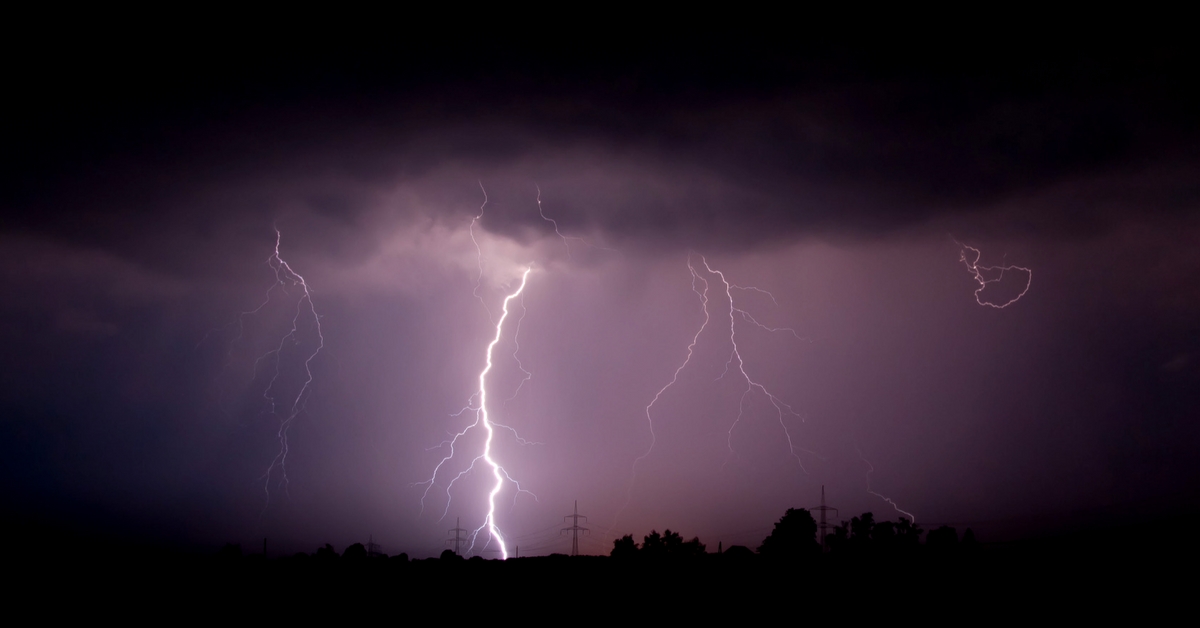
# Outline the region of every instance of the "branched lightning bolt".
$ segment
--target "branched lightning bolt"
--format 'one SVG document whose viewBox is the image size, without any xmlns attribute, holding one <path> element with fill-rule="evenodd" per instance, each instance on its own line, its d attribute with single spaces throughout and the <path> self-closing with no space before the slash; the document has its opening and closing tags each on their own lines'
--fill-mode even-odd
<svg viewBox="0 0 1200 628">
<path fill-rule="evenodd" d="M 270 403 L 272 415 L 278 416 L 278 402 L 273 389 L 279 376 L 279 361 L 284 348 L 289 345 L 296 346 L 302 344 L 297 337 L 301 318 L 311 316 L 319 342 L 304 358 L 305 379 L 280 422 L 277 433 L 280 449 L 263 475 L 265 499 L 263 514 L 269 505 L 272 474 L 278 468 L 282 478 L 280 482 L 286 494 L 288 486 L 286 459 L 289 452 L 288 433 L 293 422 L 304 409 L 313 379 L 311 363 L 325 345 L 320 322 L 307 281 L 280 257 L 281 232 L 276 228 L 277 239 L 274 252 L 266 261 L 276 274 L 276 282 L 271 289 L 277 286 L 285 292 L 288 285 L 299 286 L 302 292 L 298 301 L 296 312 L 292 320 L 292 328 L 280 341 L 278 347 L 257 360 L 255 365 L 272 355 L 275 371 L 262 396 Z M 262 309 L 270 299 L 270 289 L 267 298 L 259 307 L 243 315 L 255 313 Z"/>
<path fill-rule="evenodd" d="M 870 476 L 874 469 L 873 465 L 864 457 L 860 449 L 856 446 L 855 448 L 860 458 L 868 467 L 866 474 L 866 489 L 868 493 L 879 498 L 892 506 L 897 512 L 910 518 L 911 522 L 915 524 L 915 515 L 903 510 L 891 499 L 871 489 L 870 480 Z"/>
<path fill-rule="evenodd" d="M 994 266 L 979 266 L 981 254 L 979 249 L 966 245 L 954 240 L 960 248 L 960 260 L 973 275 L 979 286 L 974 292 L 975 298 L 979 305 L 999 309 L 1003 309 L 1019 300 L 1027 293 L 1031 285 L 1032 275 L 1031 269 L 1014 265 Z M 1002 280 L 1005 272 L 1014 270 L 1024 272 L 1027 278 L 1025 288 L 1015 297 L 1001 305 L 982 300 L 980 295 L 989 284 L 996 283 Z M 985 273 L 994 274 L 993 278 L 989 279 L 985 277 Z M 968 249 L 974 253 L 973 259 L 969 259 Z"/>
<path fill-rule="evenodd" d="M 803 420 L 800 415 L 761 384 L 751 379 L 746 370 L 736 343 L 735 314 L 740 314 L 744 320 L 768 331 L 787 331 L 798 339 L 802 339 L 792 328 L 771 328 L 760 323 L 746 311 L 736 307 L 731 290 L 746 290 L 764 293 L 776 303 L 774 296 L 768 291 L 752 286 L 744 287 L 729 283 L 721 272 L 713 269 L 703 256 L 699 256 L 708 273 L 718 276 L 725 287 L 725 292 L 730 301 L 730 341 L 734 347 L 725 372 L 736 357 L 739 369 L 748 385 L 739 402 L 739 415 L 728 432 L 727 443 L 732 455 L 732 432 L 741 418 L 746 396 L 756 389 L 766 395 L 777 410 L 779 421 L 788 442 L 790 452 L 804 471 L 803 463 L 798 454 L 797 450 L 814 455 L 815 453 L 795 446 L 783 418 L 784 411 Z M 684 360 L 678 365 L 669 381 L 657 391 L 644 410 L 651 438 L 648 448 L 633 462 L 629 487 L 624 505 L 619 509 L 610 530 L 615 527 L 621 515 L 630 502 L 638 463 L 647 458 L 652 451 L 656 442 L 652 409 L 666 391 L 676 384 L 683 369 L 687 367 L 691 360 L 700 337 L 712 319 L 708 308 L 710 283 L 697 269 L 692 260 L 693 252 L 688 252 L 687 265 L 691 278 L 692 291 L 698 296 L 704 316 L 704 320 L 689 343 Z"/>
<path fill-rule="evenodd" d="M 804 418 L 788 404 L 782 401 L 762 384 L 752 379 L 746 370 L 745 364 L 738 347 L 736 337 L 735 314 L 741 313 L 743 319 L 769 331 L 778 331 L 758 323 L 744 310 L 737 307 L 732 293 L 733 285 L 728 282 L 723 272 L 712 268 L 704 257 L 700 257 L 707 271 L 718 276 L 725 287 L 725 292 L 730 304 L 729 314 L 730 322 L 730 341 L 732 348 L 730 357 L 726 364 L 726 371 L 721 377 L 727 373 L 730 365 L 736 360 L 738 371 L 742 374 L 747 386 L 739 401 L 738 416 L 727 432 L 727 444 L 732 456 L 734 452 L 732 445 L 733 432 L 742 419 L 746 397 L 756 389 L 768 398 L 777 411 L 777 417 L 788 443 L 790 453 L 796 460 L 802 471 L 807 472 L 793 442 L 783 416 L 785 412 L 802 420 Z M 799 335 L 789 327 L 778 330 L 790 332 L 799 339 Z"/>
<path fill-rule="evenodd" d="M 494 540 L 499 546 L 502 557 L 507 559 L 508 555 L 501 532 L 496 524 L 495 511 L 495 499 L 507 480 L 515 485 L 518 493 L 527 493 L 536 497 L 517 482 L 492 458 L 491 447 L 496 427 L 504 427 L 516 433 L 511 427 L 501 425 L 490 420 L 488 409 L 488 393 L 485 380 L 493 367 L 493 350 L 502 338 L 504 322 L 508 319 L 510 302 L 521 295 L 526 285 L 528 276 L 533 268 L 527 266 L 522 275 L 519 287 L 503 300 L 501 315 L 495 325 L 495 335 L 486 350 L 486 363 L 478 378 L 478 388 L 471 398 L 478 398 L 478 406 L 474 407 L 469 403 L 458 415 L 470 409 L 476 411 L 476 420 L 443 444 L 450 446 L 450 453 L 437 464 L 430 479 L 417 484 L 427 484 L 421 502 L 423 511 L 425 497 L 436 482 L 438 473 L 443 465 L 454 457 L 457 440 L 473 429 L 482 426 L 486 434 L 482 452 L 472 460 L 469 466 L 454 477 L 446 487 L 447 499 L 446 509 L 443 514 L 443 519 L 448 512 L 452 487 L 461 478 L 474 469 L 477 463 L 482 460 L 491 468 L 495 483 L 488 496 L 488 509 L 483 524 L 472 533 L 472 550 L 479 532 L 487 528 L 488 532 L 484 550 Z M 519 442 L 528 443 L 522 439 L 518 436 Z"/>
<path fill-rule="evenodd" d="M 766 290 L 753 286 L 742 286 L 730 283 L 729 288 L 738 290 L 759 292 L 768 296 L 777 307 L 778 303 L 772 293 Z"/>
<path fill-rule="evenodd" d="M 710 317 L 708 310 L 708 294 L 709 286 L 708 281 L 698 274 L 691 260 L 692 253 L 688 253 L 687 264 L 691 277 L 693 291 L 699 297 L 704 315 L 704 320 L 688 346 L 686 356 L 682 363 L 676 368 L 670 381 L 657 391 L 652 400 L 646 405 L 644 410 L 651 437 L 651 441 L 646 451 L 634 461 L 632 470 L 631 487 L 636 474 L 636 468 L 638 463 L 650 455 L 656 441 L 651 410 L 665 392 L 677 382 L 680 373 L 690 362 L 699 338 L 709 323 Z M 697 287 L 697 281 L 703 284 L 702 290 Z"/>
</svg>

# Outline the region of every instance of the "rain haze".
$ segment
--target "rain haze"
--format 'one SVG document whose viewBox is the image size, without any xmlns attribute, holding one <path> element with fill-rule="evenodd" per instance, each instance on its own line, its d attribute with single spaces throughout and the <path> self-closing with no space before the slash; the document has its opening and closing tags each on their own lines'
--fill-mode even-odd
<svg viewBox="0 0 1200 628">
<path fill-rule="evenodd" d="M 625 44 L 559 35 L 519 44 L 498 35 L 334 46 L 230 34 L 232 44 L 172 35 L 100 39 L 72 26 L 39 50 L 6 43 L 13 110 L 3 123 L 0 337 L 0 468 L 6 517 L 203 549 L 270 538 L 280 554 L 374 539 L 390 553 L 437 556 L 451 527 L 484 527 L 496 474 L 482 456 L 479 383 L 507 296 L 512 294 L 485 381 L 492 456 L 504 473 L 493 518 L 508 551 L 543 555 L 570 547 L 558 530 L 576 502 L 588 521 L 585 553 L 607 553 L 615 537 L 670 528 L 711 545 L 757 545 L 786 508 L 817 506 L 822 490 L 841 514 L 971 527 L 987 541 L 1194 511 L 1200 503 L 1200 253 L 1195 50 L 1166 36 L 1153 45 L 1084 38 L 1019 46 L 1003 41 L 810 41 L 789 32 Z M 500 556 L 485 527 L 471 552 Z"/>
</svg>

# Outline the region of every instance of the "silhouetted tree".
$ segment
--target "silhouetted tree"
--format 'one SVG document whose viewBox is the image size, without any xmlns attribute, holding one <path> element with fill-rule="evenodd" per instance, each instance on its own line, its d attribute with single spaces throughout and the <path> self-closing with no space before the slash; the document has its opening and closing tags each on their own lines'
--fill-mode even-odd
<svg viewBox="0 0 1200 628">
<path fill-rule="evenodd" d="M 682 539 L 679 534 L 667 529 L 662 536 L 655 529 L 644 538 L 641 550 L 641 555 L 647 558 L 654 559 L 662 559 L 668 557 L 672 551 L 682 544 Z"/>
<path fill-rule="evenodd" d="M 692 539 L 685 542 L 679 547 L 678 557 L 685 559 L 698 557 L 705 554 L 706 546 L 701 542 L 697 536 Z"/>
<path fill-rule="evenodd" d="M 625 559 L 636 558 L 638 554 L 638 546 L 631 535 L 626 535 L 618 539 L 614 540 L 614 545 L 612 550 L 610 556 L 617 559 Z"/>
<path fill-rule="evenodd" d="M 978 550 L 978 543 L 972 528 L 967 528 L 961 541 L 960 546 L 963 552 L 969 554 Z"/>
<path fill-rule="evenodd" d="M 804 509 L 788 509 L 780 520 L 776 523 L 772 532 L 758 549 L 759 553 L 766 557 L 792 559 L 819 553 L 820 548 L 816 541 L 817 524 L 809 511 Z"/>
<path fill-rule="evenodd" d="M 347 547 L 342 556 L 343 558 L 351 560 L 364 560 L 368 557 L 366 549 L 364 545 L 360 543 L 356 543 Z"/>
<path fill-rule="evenodd" d="M 898 522 L 896 526 L 896 533 L 898 545 L 901 547 L 910 549 L 918 546 L 920 541 L 920 536 L 923 531 L 916 523 L 907 518 L 902 517 Z"/>
<path fill-rule="evenodd" d="M 851 545 L 860 548 L 866 548 L 871 542 L 875 526 L 875 522 L 873 517 L 873 513 L 867 512 L 858 517 L 853 517 L 850 522 L 850 539 Z"/>
<path fill-rule="evenodd" d="M 658 560 L 665 559 L 684 559 L 699 556 L 705 554 L 705 545 L 701 543 L 697 537 L 685 542 L 679 533 L 667 529 L 661 536 L 654 530 L 645 537 L 639 554 L 646 558 Z"/>
<path fill-rule="evenodd" d="M 844 522 L 833 527 L 833 534 L 827 534 L 825 541 L 831 552 L 844 552 L 848 550 L 849 546 L 849 530 L 848 523 Z"/>
<path fill-rule="evenodd" d="M 897 545 L 897 541 L 896 524 L 889 521 L 884 521 L 875 524 L 872 534 L 872 544 L 877 550 L 884 551 L 891 551 L 895 549 Z"/>
<path fill-rule="evenodd" d="M 463 558 L 450 549 L 445 549 L 439 556 L 440 560 L 445 561 L 462 561 Z"/>
<path fill-rule="evenodd" d="M 330 544 L 326 544 L 325 546 L 317 549 L 315 555 L 316 559 L 325 561 L 330 560 L 337 560 L 338 555 Z"/>
</svg>

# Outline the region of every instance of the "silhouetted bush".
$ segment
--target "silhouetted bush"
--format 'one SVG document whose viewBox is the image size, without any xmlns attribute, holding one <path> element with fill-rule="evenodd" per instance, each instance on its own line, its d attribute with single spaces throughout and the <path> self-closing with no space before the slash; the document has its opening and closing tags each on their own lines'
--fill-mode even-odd
<svg viewBox="0 0 1200 628">
<path fill-rule="evenodd" d="M 346 549 L 343 553 L 342 557 L 349 560 L 367 560 L 367 552 L 365 546 L 360 543 L 355 543 L 346 548 Z"/>
<path fill-rule="evenodd" d="M 614 540 L 613 548 L 609 555 L 614 559 L 625 560 L 636 558 L 638 555 L 638 546 L 631 535 L 626 535 L 618 539 Z"/>
<path fill-rule="evenodd" d="M 780 520 L 776 523 L 772 532 L 758 549 L 759 554 L 773 559 L 795 559 L 817 554 L 821 549 L 816 541 L 817 523 L 806 509 L 788 509 Z"/>
</svg>

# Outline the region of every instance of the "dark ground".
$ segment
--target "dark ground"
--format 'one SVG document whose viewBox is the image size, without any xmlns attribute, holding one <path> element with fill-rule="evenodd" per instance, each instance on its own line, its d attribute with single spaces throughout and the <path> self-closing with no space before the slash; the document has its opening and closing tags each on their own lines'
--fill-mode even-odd
<svg viewBox="0 0 1200 628">
<path fill-rule="evenodd" d="M 798 561 L 770 561 L 753 554 L 708 554 L 692 560 L 668 561 L 556 555 L 496 561 L 337 556 L 333 553 L 264 559 L 262 555 L 230 551 L 190 551 L 83 537 L 27 524 L 10 526 L 7 572 L 18 577 L 7 590 L 9 600 L 51 609 L 55 613 L 129 617 L 202 614 L 269 618 L 370 617 L 402 621 L 524 616 L 545 621 L 575 622 L 596 616 L 635 619 L 732 618 L 764 617 L 772 621 L 849 620 L 870 618 L 981 622 L 1005 616 L 1074 621 L 1133 614 L 1142 621 L 1185 605 L 1195 593 L 1193 565 L 1200 554 L 1189 520 L 1171 519 L 1133 526 L 1083 531 L 1050 538 L 934 551 L 923 545 L 917 551 L 888 555 L 821 555 Z"/>
</svg>

